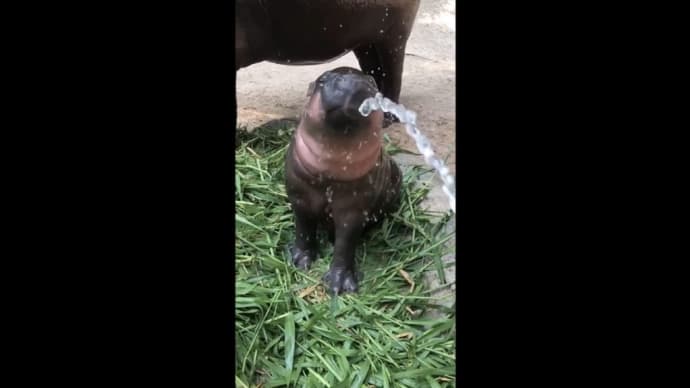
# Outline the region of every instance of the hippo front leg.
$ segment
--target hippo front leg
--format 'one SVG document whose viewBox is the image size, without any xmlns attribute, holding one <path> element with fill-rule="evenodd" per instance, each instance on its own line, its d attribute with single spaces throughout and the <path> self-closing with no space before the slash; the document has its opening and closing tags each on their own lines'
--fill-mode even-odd
<svg viewBox="0 0 690 388">
<path fill-rule="evenodd" d="M 316 235 L 317 221 L 307 213 L 296 209 L 295 213 L 296 223 L 296 232 L 295 243 L 290 249 L 293 263 L 296 267 L 306 271 L 317 258 L 318 245 Z"/>
<path fill-rule="evenodd" d="M 347 221 L 343 221 L 341 217 L 335 224 L 335 244 L 333 256 L 333 260 L 328 271 L 324 276 L 324 282 L 329 292 L 336 295 L 348 292 L 352 293 L 357 292 L 358 287 L 355 257 L 355 251 L 362 232 L 362 220 L 355 220 L 351 218 Z"/>
</svg>

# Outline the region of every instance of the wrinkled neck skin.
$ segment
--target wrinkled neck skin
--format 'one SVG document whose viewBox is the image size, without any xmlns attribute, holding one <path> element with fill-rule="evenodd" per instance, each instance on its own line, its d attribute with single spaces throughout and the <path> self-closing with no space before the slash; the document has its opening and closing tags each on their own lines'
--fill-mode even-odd
<svg viewBox="0 0 690 388">
<path fill-rule="evenodd" d="M 321 175 L 326 178 L 342 181 L 349 181 L 361 178 L 376 166 L 382 151 L 382 128 L 383 112 L 375 111 L 362 123 L 363 127 L 351 130 L 347 134 L 335 133 L 330 128 L 325 128 L 325 112 L 321 109 L 318 102 L 320 98 L 317 91 L 309 101 L 295 134 L 294 154 L 298 161 L 310 175 L 317 176 Z"/>
</svg>

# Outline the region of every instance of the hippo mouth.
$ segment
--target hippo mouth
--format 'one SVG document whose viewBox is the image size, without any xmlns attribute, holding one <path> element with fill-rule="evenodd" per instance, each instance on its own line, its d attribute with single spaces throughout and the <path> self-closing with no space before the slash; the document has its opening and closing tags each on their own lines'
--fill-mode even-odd
<svg viewBox="0 0 690 388">
<path fill-rule="evenodd" d="M 359 108 L 364 100 L 370 97 L 374 97 L 378 90 L 374 79 L 358 70 L 351 68 L 340 68 L 330 71 L 321 76 L 318 81 L 320 92 L 322 107 L 326 115 L 326 120 L 336 129 L 342 126 L 367 120 L 359 111 Z"/>
</svg>

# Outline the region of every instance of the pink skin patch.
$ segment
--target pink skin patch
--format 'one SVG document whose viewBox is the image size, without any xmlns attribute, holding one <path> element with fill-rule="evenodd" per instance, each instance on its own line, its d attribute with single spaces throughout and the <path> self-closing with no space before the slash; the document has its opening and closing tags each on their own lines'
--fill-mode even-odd
<svg viewBox="0 0 690 388">
<path fill-rule="evenodd" d="M 350 135 L 336 136 L 325 136 L 329 129 L 325 129 L 325 113 L 321 107 L 320 100 L 320 92 L 316 91 L 308 101 L 302 118 L 295 134 L 295 155 L 304 168 L 313 175 L 323 174 L 337 180 L 345 181 L 358 179 L 364 176 L 374 167 L 378 160 L 382 149 L 382 127 L 383 113 L 379 111 L 373 111 L 365 122 L 368 127 L 364 130 L 352 131 Z"/>
</svg>

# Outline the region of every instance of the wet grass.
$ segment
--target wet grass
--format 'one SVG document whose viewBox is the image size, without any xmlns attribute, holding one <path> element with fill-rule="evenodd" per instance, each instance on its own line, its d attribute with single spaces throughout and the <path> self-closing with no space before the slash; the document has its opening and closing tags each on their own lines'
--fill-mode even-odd
<svg viewBox="0 0 690 388">
<path fill-rule="evenodd" d="M 237 387 L 455 387 L 455 311 L 433 303 L 422 279 L 423 271 L 443 269 L 440 257 L 448 253 L 444 243 L 451 237 L 442 230 L 448 216 L 423 212 L 418 206 L 428 191 L 428 182 L 419 182 L 419 177 L 427 170 L 418 166 L 404 173 L 403 206 L 364 240 L 357 252 L 357 262 L 364 275 L 358 294 L 332 298 L 327 295 L 320 281 L 332 258 L 332 245 L 321 243 L 320 258 L 308 273 L 297 270 L 290 263 L 286 247 L 294 239 L 294 223 L 284 187 L 284 159 L 292 130 L 285 124 L 280 128 L 261 128 L 249 134 L 240 131 L 238 138 L 241 145 L 236 149 L 235 197 L 236 205 L 236 286 L 235 329 L 236 349 L 235 382 Z M 429 309 L 441 310 L 442 318 L 424 318 Z"/>
</svg>

